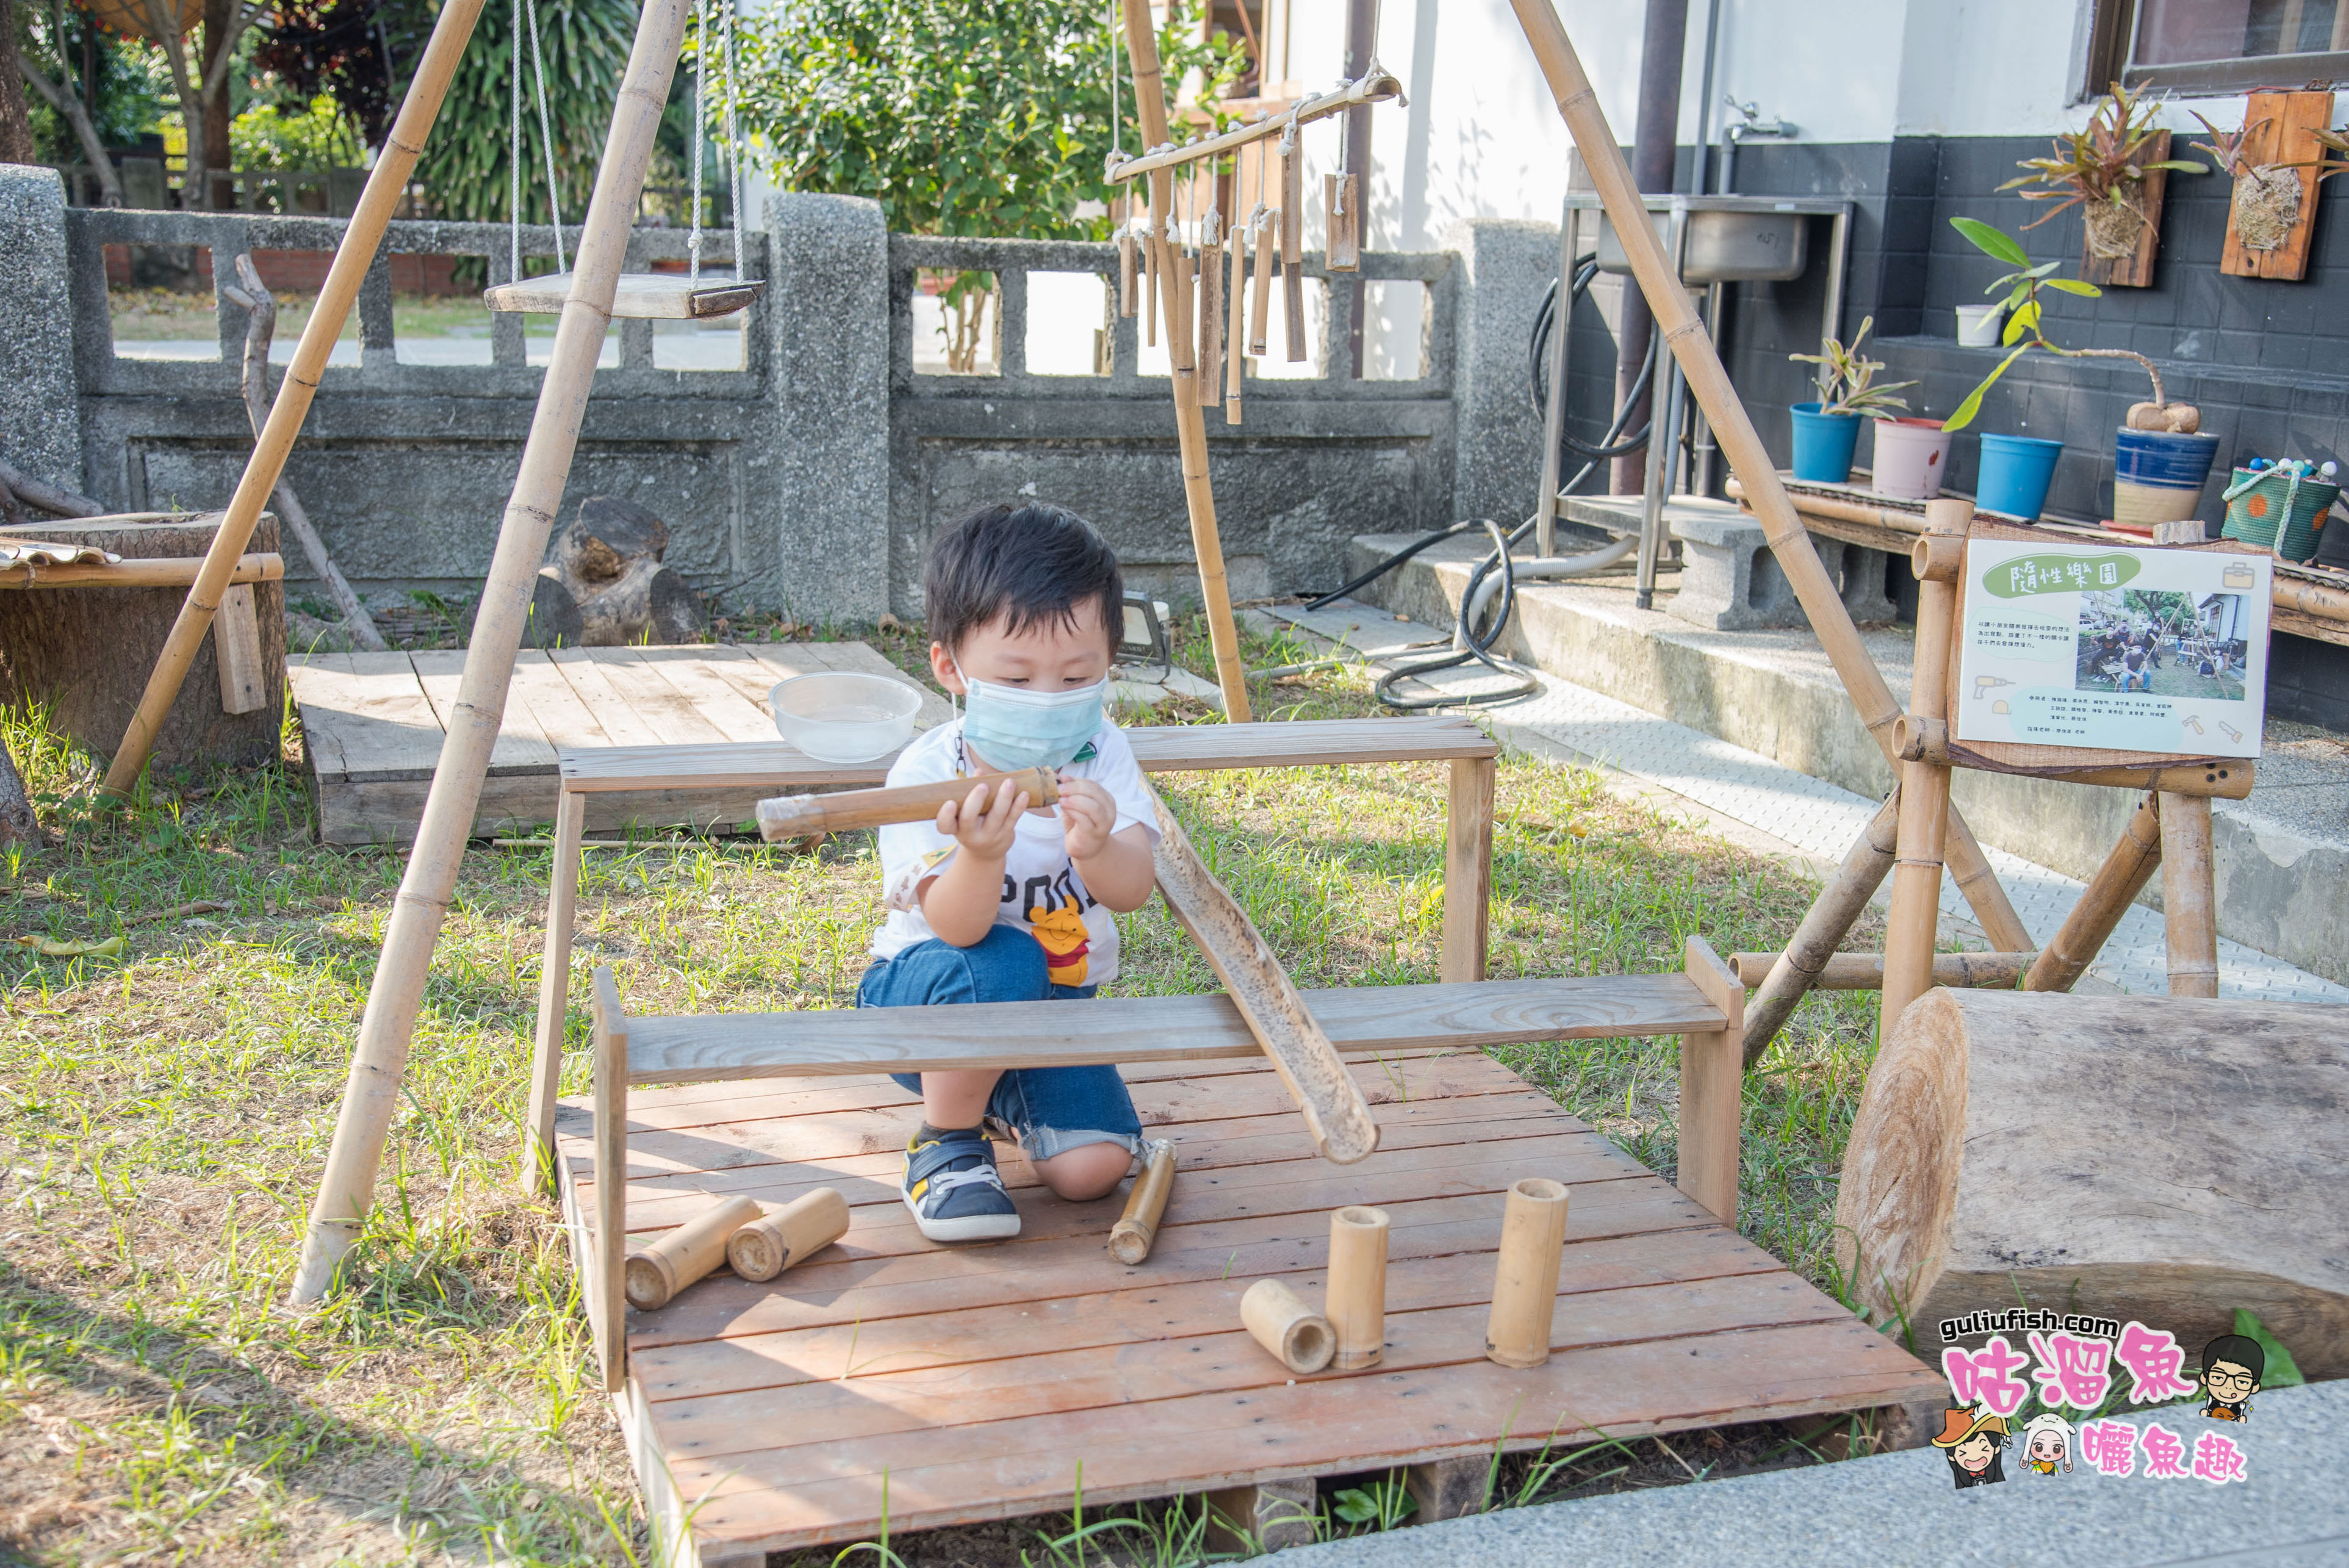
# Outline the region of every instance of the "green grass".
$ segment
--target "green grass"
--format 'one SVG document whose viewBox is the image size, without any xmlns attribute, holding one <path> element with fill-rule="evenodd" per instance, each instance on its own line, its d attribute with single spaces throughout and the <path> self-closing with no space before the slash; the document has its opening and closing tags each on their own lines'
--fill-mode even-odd
<svg viewBox="0 0 2349 1568">
<path fill-rule="evenodd" d="M 626 1459 L 588 1375 L 583 1314 L 551 1212 L 517 1193 L 511 1177 L 541 950 L 547 851 L 474 850 L 436 952 L 378 1197 L 346 1292 L 308 1315 L 282 1306 L 402 860 L 314 844 L 297 765 L 162 781 L 119 815 L 91 809 L 96 766 L 20 714 L 5 730 L 55 841 L 36 857 L 0 862 L 6 937 L 127 938 L 122 961 L 50 958 L 0 942 L 0 1548 L 36 1562 L 619 1561 L 644 1549 Z M 1595 774 L 1513 760 L 1500 769 L 1491 915 L 1495 976 L 1677 970 L 1683 937 L 1700 932 L 1719 950 L 1775 945 L 1808 902 L 1808 880 L 1606 793 Z M 1198 846 L 1306 985 L 1433 980 L 1441 934 L 1441 766 L 1201 774 L 1161 782 Z M 582 890 L 577 965 L 612 964 L 630 1001 L 648 1011 L 823 1007 L 849 1002 L 879 910 L 869 836 L 805 853 L 652 845 L 590 856 Z M 1743 1231 L 1828 1288 L 1833 1178 L 1873 1039 L 1868 997 L 1814 997 L 1746 1087 Z M 1615 1040 L 1509 1049 L 1503 1059 L 1667 1175 L 1675 1160 L 1673 1042 Z M 1162 907 L 1129 917 L 1123 992 L 1203 990 L 1213 979 Z M 1336 717 L 1370 711 L 1361 676 L 1340 670 L 1262 688 L 1265 717 Z M 1061 1525 L 1009 1538 L 999 1561 L 1052 1561 Z M 1182 1537 L 1167 1511 L 1139 1509 L 1117 1536 Z M 864 634 L 909 666 L 924 645 L 903 628 Z M 571 1042 L 585 1041 L 585 997 L 574 985 Z M 1253 665 L 1298 655 L 1254 639 Z M 1184 659 L 1205 668 L 1194 627 L 1185 626 Z M 574 1057 L 565 1091 L 585 1089 L 585 1062 Z"/>
</svg>

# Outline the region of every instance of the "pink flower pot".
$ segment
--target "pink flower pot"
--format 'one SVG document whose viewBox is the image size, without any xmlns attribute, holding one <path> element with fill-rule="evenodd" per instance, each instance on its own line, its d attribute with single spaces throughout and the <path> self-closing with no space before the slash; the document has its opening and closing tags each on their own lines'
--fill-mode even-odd
<svg viewBox="0 0 2349 1568">
<path fill-rule="evenodd" d="M 1874 420 L 1875 449 L 1872 472 L 1874 490 L 1886 496 L 1911 500 L 1930 500 L 1940 493 L 1950 441 L 1939 420 L 1914 418 Z"/>
</svg>

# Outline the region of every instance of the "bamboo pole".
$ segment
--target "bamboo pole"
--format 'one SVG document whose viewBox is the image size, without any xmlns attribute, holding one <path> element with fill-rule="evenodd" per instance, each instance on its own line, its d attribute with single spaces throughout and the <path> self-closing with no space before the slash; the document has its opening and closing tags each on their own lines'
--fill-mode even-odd
<svg viewBox="0 0 2349 1568">
<path fill-rule="evenodd" d="M 1309 123 L 1365 108 L 1381 101 L 1402 98 L 1402 84 L 1390 74 L 1374 67 L 1356 80 L 1344 83 L 1329 92 L 1299 102 L 1287 112 L 1178 146 L 1167 145 L 1131 158 L 1112 157 L 1104 165 L 1104 179 L 1112 184 L 1236 153 L 1243 147 L 1285 131 L 1289 125 Z"/>
<path fill-rule="evenodd" d="M 1303 1376 L 1319 1371 L 1329 1365 L 1336 1347 L 1336 1333 L 1327 1317 L 1314 1311 L 1292 1291 L 1277 1280 L 1264 1279 L 1251 1284 L 1242 1297 L 1240 1309 L 1243 1325 L 1254 1338 L 1290 1371 Z"/>
<path fill-rule="evenodd" d="M 1133 1267 L 1147 1260 L 1169 1199 L 1175 1170 L 1175 1150 L 1170 1140 L 1149 1140 L 1143 1146 L 1143 1169 L 1133 1183 L 1126 1206 L 1111 1233 L 1107 1250 L 1120 1262 Z"/>
<path fill-rule="evenodd" d="M 2032 953 L 1976 952 L 1935 954 L 1932 963 L 1933 985 L 1964 988 L 2015 988 L 2038 954 Z M 1812 988 L 1826 991 L 1880 990 L 1885 963 L 1881 954 L 1837 953 L 1831 954 L 1811 983 Z M 1732 955 L 1731 963 L 1742 984 L 1752 985 L 1761 982 L 1783 955 L 1777 953 L 1738 953 Z"/>
<path fill-rule="evenodd" d="M 745 1225 L 761 1218 L 758 1201 L 739 1193 L 718 1203 L 643 1247 L 629 1251 L 624 1265 L 625 1294 L 629 1305 L 640 1311 L 654 1311 L 668 1304 L 678 1292 L 707 1275 L 727 1258 L 730 1240 Z"/>
<path fill-rule="evenodd" d="M 530 1082 L 530 1095 L 519 1178 L 526 1194 L 556 1191 L 554 1132 L 567 1027 L 569 970 L 581 869 L 585 796 L 575 791 L 561 790 L 557 801 L 556 830 Z"/>
<path fill-rule="evenodd" d="M 1350 1204 L 1331 1212 L 1330 1263 L 1325 1294 L 1326 1312 L 1337 1336 L 1334 1364 L 1339 1370 L 1358 1370 L 1378 1365 L 1383 1355 L 1383 1307 L 1389 1249 L 1390 1219 L 1385 1211 Z"/>
<path fill-rule="evenodd" d="M 1897 784 L 1805 915 L 1747 1009 L 1743 1041 L 1743 1061 L 1748 1068 L 1755 1063 L 1817 979 L 1891 869 L 1896 851 L 1900 793 Z"/>
<path fill-rule="evenodd" d="M 2159 798 L 2163 898 L 2169 994 L 2174 996 L 2215 998 L 2219 995 L 2211 800 L 2208 797 L 2164 793 Z"/>
<path fill-rule="evenodd" d="M 783 796 L 758 800 L 754 810 L 762 840 L 771 842 L 933 819 L 946 804 L 966 802 L 974 791 L 983 791 L 987 800 L 1025 799 L 1029 808 L 1057 804 L 1059 789 L 1056 770 L 1041 766 L 1015 772 L 994 773 L 918 785 L 876 788 L 824 794 Z"/>
<path fill-rule="evenodd" d="M 1679 284 L 1588 77 L 1549 0 L 1510 0 L 1661 333 L 1712 428 L 1782 569 L 1868 731 L 1890 758 L 1890 730 L 1901 711 L 1853 624 L 1718 356 Z M 1993 947 L 2012 951 L 2032 946 L 2031 939 L 1961 817 L 1949 812 L 1947 860 Z"/>
<path fill-rule="evenodd" d="M 101 793 L 117 799 L 127 797 L 141 773 L 268 498 L 275 487 L 367 271 L 371 266 L 485 0 L 446 0 L 388 138 L 346 229 L 288 369 L 240 480 L 108 771 Z"/>
<path fill-rule="evenodd" d="M 575 259 L 572 294 L 564 305 L 518 475 L 482 593 L 456 703 L 377 965 L 336 1127 L 291 1295 L 295 1305 L 315 1301 L 325 1292 L 364 1222 L 401 1081 L 432 949 L 451 895 L 496 738 L 535 577 L 569 472 L 654 141 L 681 44 L 688 0 L 646 0 Z M 272 427 L 286 407 L 283 392 Z"/>
<path fill-rule="evenodd" d="M 54 565 L 23 561 L 0 566 L 0 589 L 39 589 L 62 587 L 143 588 L 189 585 L 197 581 L 202 565 L 196 558 L 158 558 Z M 285 573 L 283 555 L 276 552 L 252 552 L 238 557 L 224 579 L 224 585 L 281 581 Z"/>
<path fill-rule="evenodd" d="M 1187 294 L 1174 273 L 1169 225 L 1163 219 L 1172 211 L 1172 173 L 1163 167 L 1150 174 L 1154 223 L 1149 249 L 1168 285 L 1164 308 L 1185 495 L 1226 718 L 1232 723 L 1249 722 L 1251 716 L 1208 471 L 1204 417 L 1188 322 L 1187 298 L 1178 306 L 1175 295 Z M 1149 0 L 1120 0 L 1138 109 L 1147 144 L 1155 149 L 1169 139 L 1168 114 Z"/>
<path fill-rule="evenodd" d="M 810 1191 L 774 1212 L 746 1222 L 727 1239 L 724 1254 L 736 1274 L 755 1283 L 763 1283 L 802 1263 L 845 1234 L 850 1225 L 850 1211 L 844 1197 L 835 1189 L 825 1187 Z"/>
<path fill-rule="evenodd" d="M 1485 1357 L 1500 1365 L 1516 1368 L 1538 1367 L 1548 1358 L 1557 1291 L 1557 1279 L 1568 1212 L 1568 1189 L 1548 1179 L 1528 1178 L 1515 1182 L 1507 1191 L 1485 1342 Z"/>
<path fill-rule="evenodd" d="M 1902 763 L 1896 859 L 1888 919 L 1878 1039 L 1888 1039 L 1903 1009 L 1930 988 L 1950 802 L 1951 769 L 1923 758 Z M 1958 560 L 1942 552 L 1935 555 L 1919 589 L 1911 713 L 1921 718 L 1946 723 L 1959 571 Z M 1971 503 L 1955 499 L 1928 502 L 1928 521 L 1934 542 L 1962 538 L 1971 515 Z"/>
<path fill-rule="evenodd" d="M 2094 959 L 2159 863 L 2163 848 L 2158 797 L 2148 792 L 2140 801 L 2116 846 L 2090 881 L 2063 924 L 2032 965 L 2023 986 L 2029 991 L 2068 991 Z"/>
</svg>

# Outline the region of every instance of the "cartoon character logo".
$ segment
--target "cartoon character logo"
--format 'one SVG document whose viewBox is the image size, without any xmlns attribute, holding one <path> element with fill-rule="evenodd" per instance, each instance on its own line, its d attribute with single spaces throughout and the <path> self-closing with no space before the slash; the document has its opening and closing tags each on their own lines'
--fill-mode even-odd
<svg viewBox="0 0 2349 1568">
<path fill-rule="evenodd" d="M 2251 1397 L 2259 1391 L 2265 1368 L 2265 1352 L 2257 1341 L 2242 1335 L 2226 1334 L 2210 1340 L 2203 1352 L 2199 1382 L 2209 1401 L 2202 1412 L 2208 1418 L 2238 1422 L 2247 1420 L 2251 1410 Z"/>
<path fill-rule="evenodd" d="M 1072 902 L 1053 910 L 1031 906 L 1027 914 L 1030 931 L 1044 950 L 1047 958 L 1049 980 L 1054 985 L 1076 986 L 1084 985 L 1089 968 L 1089 934 L 1081 909 Z"/>
<path fill-rule="evenodd" d="M 2025 1468 L 2033 1473 L 2046 1475 L 2070 1472 L 2072 1469 L 2073 1429 L 2064 1418 L 2051 1411 L 2035 1416 L 2025 1427 L 2023 1458 Z"/>
<path fill-rule="evenodd" d="M 1945 1410 L 1943 1430 L 1931 1443 L 1943 1450 L 1951 1468 L 1954 1483 L 1959 1490 L 2003 1481 L 2002 1454 L 2009 1429 L 2007 1420 L 1980 1407 Z"/>
</svg>

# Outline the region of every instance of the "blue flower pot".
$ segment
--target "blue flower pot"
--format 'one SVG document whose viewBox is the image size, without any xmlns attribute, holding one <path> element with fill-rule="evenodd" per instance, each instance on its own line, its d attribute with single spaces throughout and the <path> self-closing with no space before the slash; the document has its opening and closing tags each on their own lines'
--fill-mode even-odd
<svg viewBox="0 0 2349 1568">
<path fill-rule="evenodd" d="M 2116 436 L 2114 521 L 2142 525 L 2187 521 L 2194 516 L 2220 440 L 2215 434 L 2181 434 L 2123 428 Z"/>
<path fill-rule="evenodd" d="M 1860 414 L 1823 414 L 1818 401 L 1793 405 L 1792 475 L 1796 480 L 1818 483 L 1842 484 L 1848 481 L 1861 423 Z"/>
<path fill-rule="evenodd" d="M 1978 509 L 2033 521 L 2043 510 L 2063 443 L 2041 438 L 1986 433 L 1982 436 L 1976 501 Z"/>
</svg>

